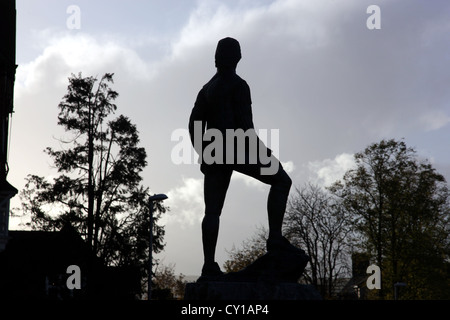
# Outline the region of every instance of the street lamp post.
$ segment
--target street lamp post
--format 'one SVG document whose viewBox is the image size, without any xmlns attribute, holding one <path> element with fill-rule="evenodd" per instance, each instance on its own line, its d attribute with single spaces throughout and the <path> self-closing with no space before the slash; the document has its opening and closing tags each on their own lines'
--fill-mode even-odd
<svg viewBox="0 0 450 320">
<path fill-rule="evenodd" d="M 152 254 L 153 232 L 153 202 L 156 201 L 162 201 L 168 198 L 167 195 L 163 194 L 156 194 L 154 195 L 149 197 L 150 222 L 149 241 L 149 253 L 148 274 L 148 300 L 151 300 L 151 288 L 152 268 Z"/>
</svg>

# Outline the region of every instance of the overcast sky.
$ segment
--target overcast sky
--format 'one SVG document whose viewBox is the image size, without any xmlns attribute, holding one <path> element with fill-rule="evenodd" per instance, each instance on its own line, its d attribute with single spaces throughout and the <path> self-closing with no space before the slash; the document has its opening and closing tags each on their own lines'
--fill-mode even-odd
<svg viewBox="0 0 450 320">
<path fill-rule="evenodd" d="M 141 145 L 146 148 L 149 164 L 143 173 L 144 185 L 150 187 L 152 193 L 166 193 L 170 198 L 165 202 L 172 210 L 164 217 L 166 250 L 157 256 L 166 264 L 175 264 L 176 272 L 191 276 L 200 274 L 202 262 L 200 223 L 203 213 L 203 177 L 197 164 L 174 164 L 171 151 L 179 142 L 170 140 L 174 130 L 187 129 L 188 119 L 198 91 L 215 74 L 214 53 L 218 40 L 227 36 L 235 37 L 241 44 L 242 56 L 237 72 L 251 87 L 254 121 L 258 129 L 279 129 L 279 156 L 296 186 L 311 182 L 327 185 L 339 178 L 351 167 L 353 154 L 382 139 L 401 139 L 417 150 L 420 157 L 427 159 L 450 181 L 450 2 L 414 0 L 382 1 L 377 0 L 219 1 L 69 0 L 17 0 L 17 68 L 15 91 L 15 106 L 12 124 L 8 181 L 19 189 L 24 187 L 26 174 L 35 174 L 51 178 L 57 174 L 43 150 L 48 146 L 59 147 L 56 139 L 65 135 L 57 125 L 58 104 L 66 92 L 70 73 L 99 77 L 107 72 L 115 73 L 114 89 L 119 92 L 117 114 L 127 115 L 140 131 Z M 226 198 L 217 248 L 217 260 L 222 266 L 234 244 L 238 247 L 261 226 L 267 226 L 266 200 L 269 187 L 235 173 Z M 380 29 L 368 29 L 369 5 L 380 7 Z M 72 4 L 79 8 L 80 20 L 74 20 L 73 11 L 66 12 Z M 12 219 L 10 229 L 19 229 L 19 219 Z M 12 207 L 20 207 L 17 195 L 12 201 Z"/>
</svg>

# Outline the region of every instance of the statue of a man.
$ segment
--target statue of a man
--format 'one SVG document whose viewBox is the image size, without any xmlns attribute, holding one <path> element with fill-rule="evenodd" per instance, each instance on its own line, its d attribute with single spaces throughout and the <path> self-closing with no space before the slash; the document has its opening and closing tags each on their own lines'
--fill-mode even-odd
<svg viewBox="0 0 450 320">
<path fill-rule="evenodd" d="M 231 151 L 244 153 L 245 162 L 218 161 L 217 163 L 207 163 L 203 160 L 200 168 L 204 176 L 204 190 L 205 214 L 202 223 L 202 237 L 204 257 L 204 264 L 202 270 L 202 277 L 218 276 L 223 274 L 215 260 L 215 253 L 218 234 L 220 217 L 231 176 L 234 170 L 243 173 L 271 186 L 267 203 L 269 234 L 267 242 L 267 251 L 299 251 L 296 247 L 292 246 L 286 238 L 282 236 L 282 225 L 288 197 L 292 181 L 278 160 L 272 154 L 271 150 L 264 145 L 258 138 L 258 148 L 253 148 L 246 146 L 245 150 L 238 150 L 234 147 Z M 246 81 L 236 74 L 236 67 L 241 58 L 241 51 L 239 42 L 232 38 L 224 38 L 218 42 L 215 54 L 215 64 L 218 71 L 212 78 L 199 92 L 189 119 L 189 130 L 192 143 L 197 153 L 201 156 L 206 146 L 195 142 L 203 139 L 206 130 L 213 129 L 222 133 L 225 141 L 226 131 L 240 129 L 254 132 L 252 116 L 250 89 Z M 261 161 L 259 156 L 256 161 L 249 161 L 256 149 L 259 155 L 264 154 L 271 158 L 269 163 Z M 261 169 L 275 164 L 276 168 L 272 174 L 262 174 Z M 223 159 L 227 158 L 229 150 L 224 146 L 222 150 L 224 151 Z M 240 155 L 234 154 L 230 159 L 236 160 Z M 201 130 L 195 130 L 195 126 L 201 124 Z M 195 136 L 200 133 L 201 137 Z"/>
</svg>

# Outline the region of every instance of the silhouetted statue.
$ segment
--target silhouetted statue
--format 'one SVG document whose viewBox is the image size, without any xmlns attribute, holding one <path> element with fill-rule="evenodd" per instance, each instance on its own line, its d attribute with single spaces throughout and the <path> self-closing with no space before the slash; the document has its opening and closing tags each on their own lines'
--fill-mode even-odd
<svg viewBox="0 0 450 320">
<path fill-rule="evenodd" d="M 231 38 L 224 38 L 218 42 L 215 54 L 215 64 L 218 71 L 209 82 L 205 84 L 198 94 L 189 121 L 189 128 L 192 144 L 202 160 L 200 169 L 204 175 L 204 189 L 205 213 L 202 223 L 202 237 L 204 257 L 204 264 L 202 270 L 202 278 L 213 279 L 223 274 L 215 260 L 215 253 L 219 227 L 219 220 L 232 174 L 234 170 L 243 173 L 271 186 L 267 203 L 269 230 L 267 245 L 268 255 L 272 252 L 280 252 L 305 255 L 303 251 L 291 245 L 287 239 L 282 236 L 282 225 L 288 197 L 292 181 L 278 160 L 272 154 L 271 150 L 261 142 L 254 131 L 252 115 L 250 90 L 247 82 L 236 74 L 236 67 L 241 58 L 241 52 L 239 42 Z M 216 161 L 212 163 L 206 160 L 203 153 L 210 143 L 204 136 L 206 131 L 211 129 L 222 134 L 224 143 L 222 155 L 214 154 Z M 225 147 L 234 142 L 226 140 L 227 130 L 237 130 L 241 129 L 248 134 L 245 149 L 240 149 L 235 145 L 232 149 Z M 275 166 L 275 170 L 268 174 L 264 174 L 262 169 Z M 256 142 L 256 149 L 249 145 Z M 270 161 L 261 161 L 264 157 Z"/>
</svg>

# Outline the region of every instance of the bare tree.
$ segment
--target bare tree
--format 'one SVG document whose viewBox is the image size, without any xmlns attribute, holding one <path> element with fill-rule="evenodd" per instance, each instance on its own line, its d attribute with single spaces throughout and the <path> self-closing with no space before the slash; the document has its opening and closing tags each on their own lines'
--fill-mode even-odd
<svg viewBox="0 0 450 320">
<path fill-rule="evenodd" d="M 242 242 L 240 249 L 236 248 L 233 244 L 233 248 L 229 251 L 226 252 L 230 255 L 230 259 L 225 261 L 223 266 L 226 272 L 236 272 L 244 268 L 266 253 L 266 242 L 268 235 L 268 230 L 263 227 L 259 227 L 255 233 L 252 237 Z"/>
<path fill-rule="evenodd" d="M 323 297 L 330 297 L 334 293 L 338 278 L 344 277 L 349 271 L 349 264 L 347 260 L 349 245 L 349 238 L 351 231 L 349 217 L 338 199 L 316 185 L 308 184 L 300 189 L 296 187 L 296 194 L 289 199 L 284 225 L 284 232 L 291 242 L 305 250 L 311 259 L 305 271 L 305 277 L 308 282 L 319 288 Z"/>
</svg>

